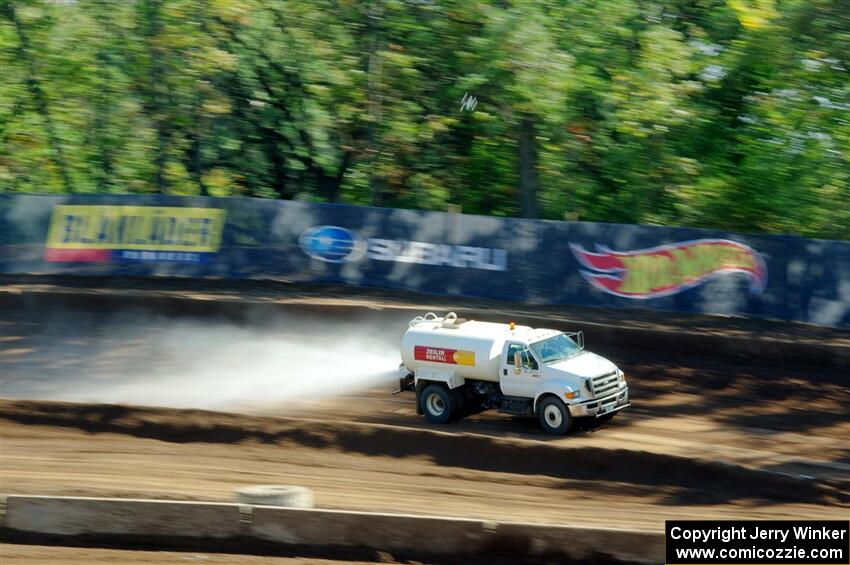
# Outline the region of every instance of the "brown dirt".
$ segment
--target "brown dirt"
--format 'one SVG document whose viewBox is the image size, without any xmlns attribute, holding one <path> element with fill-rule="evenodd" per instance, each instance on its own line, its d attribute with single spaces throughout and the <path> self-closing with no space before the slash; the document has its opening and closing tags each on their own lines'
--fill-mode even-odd
<svg viewBox="0 0 850 565">
<path fill-rule="evenodd" d="M 598 324 L 659 331 L 681 331 L 732 337 L 758 336 L 764 339 L 850 347 L 850 330 L 801 323 L 718 315 L 701 315 L 640 309 L 594 308 L 569 305 L 539 305 L 465 297 L 435 296 L 399 290 L 324 284 L 296 283 L 283 280 L 233 280 L 164 278 L 47 276 L 0 275 L 0 292 L 13 294 L 27 292 L 39 295 L 62 293 L 103 297 L 107 295 L 139 296 L 148 299 L 192 299 L 200 301 L 243 304 L 276 305 L 354 306 L 377 309 L 390 308 L 432 308 L 469 311 L 517 317 L 546 318 L 559 323 L 579 323 L 584 326 Z"/>
<path fill-rule="evenodd" d="M 230 413 L 175 409 L 3 400 L 0 404 L 0 472 L 3 494 L 47 494 L 229 500 L 237 487 L 254 484 L 300 484 L 314 489 L 319 507 L 450 515 L 493 519 L 634 528 L 660 531 L 665 519 L 846 518 L 850 501 L 850 423 L 846 414 L 850 398 L 845 371 L 758 362 L 725 361 L 714 356 L 648 355 L 638 350 L 624 350 L 614 358 L 627 372 L 635 405 L 606 425 L 585 425 L 563 438 L 543 436 L 536 421 L 486 412 L 438 429 L 416 416 L 411 393 L 392 395 L 388 387 L 335 398 L 297 403 L 256 402 L 232 407 Z M 127 344 L 112 345 L 113 326 L 101 327 L 95 337 L 86 336 L 89 312 L 57 320 L 10 311 L 0 312 L 0 362 L 4 387 L 30 381 L 46 390 L 67 376 L 98 346 L 114 353 L 101 361 L 115 367 L 128 362 Z M 314 316 L 333 316 L 332 310 L 301 302 L 301 311 Z M 47 349 L 45 341 L 63 342 L 62 349 Z M 384 313 L 383 324 L 399 316 Z"/>
<path fill-rule="evenodd" d="M 6 401 L 1 404 L 4 492 L 226 500 L 237 487 L 253 484 L 300 484 L 314 489 L 320 507 L 453 515 L 496 519 L 661 529 L 664 519 L 710 517 L 824 517 L 845 515 L 848 502 L 846 485 L 834 480 L 808 481 L 715 463 L 636 451 L 572 446 L 568 439 L 558 443 L 534 440 L 341 421 L 324 423 L 202 411 Z M 593 508 L 586 516 L 575 508 Z"/>
<path fill-rule="evenodd" d="M 0 561 L 5 565 L 51 565 L 109 563 L 115 565 L 133 565 L 143 563 L 170 564 L 186 564 L 197 563 L 205 565 L 226 564 L 255 565 L 332 565 L 336 564 L 355 565 L 362 565 L 374 563 L 397 563 L 391 558 L 378 561 L 357 561 L 294 557 L 277 557 L 198 552 L 147 551 L 98 548 L 87 548 L 6 544 L 0 544 Z"/>
</svg>

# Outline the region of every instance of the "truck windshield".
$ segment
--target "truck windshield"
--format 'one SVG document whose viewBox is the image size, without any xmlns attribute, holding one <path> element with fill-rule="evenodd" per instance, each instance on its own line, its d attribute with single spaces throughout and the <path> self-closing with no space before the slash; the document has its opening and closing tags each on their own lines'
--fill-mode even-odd
<svg viewBox="0 0 850 565">
<path fill-rule="evenodd" d="M 531 344 L 531 347 L 544 364 L 550 364 L 560 361 L 578 353 L 581 351 L 580 347 L 569 337 L 564 334 L 560 334 L 551 338 L 535 343 Z"/>
</svg>

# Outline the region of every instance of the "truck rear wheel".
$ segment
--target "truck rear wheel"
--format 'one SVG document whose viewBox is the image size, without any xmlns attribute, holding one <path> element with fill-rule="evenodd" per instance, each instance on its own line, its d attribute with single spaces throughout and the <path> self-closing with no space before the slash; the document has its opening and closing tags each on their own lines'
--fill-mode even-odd
<svg viewBox="0 0 850 565">
<path fill-rule="evenodd" d="M 538 410 L 538 415 L 541 422 L 542 426 L 547 433 L 554 435 L 562 435 L 566 433 L 572 425 L 572 418 L 566 406 L 560 399 L 551 396 L 543 399 L 540 404 Z"/>
<path fill-rule="evenodd" d="M 454 394 L 443 385 L 439 384 L 431 384 L 423 390 L 420 401 L 422 410 L 428 420 L 433 423 L 438 424 L 443 424 L 449 422 L 456 412 L 456 404 Z"/>
<path fill-rule="evenodd" d="M 452 391 L 455 402 L 455 411 L 452 418 L 458 420 L 468 415 L 470 407 L 470 399 L 466 396 L 461 388 L 457 388 Z"/>
</svg>

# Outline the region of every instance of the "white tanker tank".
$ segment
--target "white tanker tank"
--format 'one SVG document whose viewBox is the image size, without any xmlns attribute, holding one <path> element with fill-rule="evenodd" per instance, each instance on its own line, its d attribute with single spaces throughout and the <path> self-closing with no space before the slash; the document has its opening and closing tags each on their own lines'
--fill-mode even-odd
<svg viewBox="0 0 850 565">
<path fill-rule="evenodd" d="M 517 326 L 513 322 L 501 324 L 463 320 L 452 312 L 442 317 L 429 313 L 412 319 L 402 339 L 401 355 L 405 371 L 399 391 L 416 389 L 416 409 L 434 423 L 444 423 L 477 409 L 496 408 L 501 412 L 519 415 L 537 415 L 546 431 L 555 434 L 566 433 L 576 416 L 609 419 L 629 404 L 629 391 L 623 373 L 611 361 L 585 350 L 582 332 L 566 333 L 555 330 Z"/>
<path fill-rule="evenodd" d="M 475 379 L 485 381 L 498 382 L 500 358 L 506 341 L 520 332 L 531 331 L 530 327 L 462 320 L 452 312 L 441 318 L 432 313 L 414 318 L 404 335 L 402 342 L 402 360 L 407 369 L 414 373 L 423 369 L 446 370 L 448 365 L 456 375 L 465 379 Z"/>
</svg>

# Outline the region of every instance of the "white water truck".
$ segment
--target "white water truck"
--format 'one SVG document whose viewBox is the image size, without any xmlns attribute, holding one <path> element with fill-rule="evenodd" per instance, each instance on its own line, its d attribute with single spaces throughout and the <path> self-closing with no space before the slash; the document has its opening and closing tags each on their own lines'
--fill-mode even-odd
<svg viewBox="0 0 850 565">
<path fill-rule="evenodd" d="M 454 312 L 439 318 L 434 312 L 412 319 L 402 341 L 402 375 L 399 390 L 415 390 L 417 411 L 433 423 L 442 424 L 462 417 L 472 411 L 492 408 L 514 415 L 537 416 L 546 432 L 556 435 L 567 433 L 576 418 L 609 419 L 630 404 L 628 388 L 623 372 L 607 359 L 585 350 L 582 332 L 566 333 L 548 329 L 537 329 L 512 323 L 500 324 L 460 319 Z"/>
</svg>

